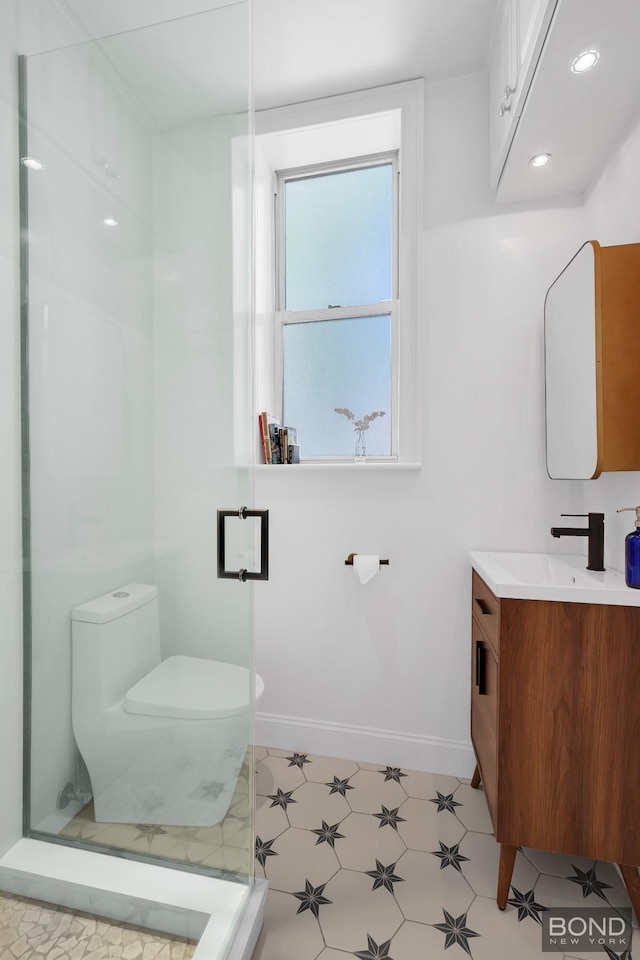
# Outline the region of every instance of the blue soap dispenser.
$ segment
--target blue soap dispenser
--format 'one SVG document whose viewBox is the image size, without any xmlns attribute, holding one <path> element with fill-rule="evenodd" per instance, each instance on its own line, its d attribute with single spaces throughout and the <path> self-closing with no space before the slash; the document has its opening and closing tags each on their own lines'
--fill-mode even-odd
<svg viewBox="0 0 640 960">
<path fill-rule="evenodd" d="M 623 512 L 627 510 L 635 510 L 636 516 L 635 529 L 626 536 L 625 541 L 625 579 L 627 586 L 634 588 L 640 589 L 640 506 L 635 508 L 621 508 L 616 512 Z"/>
</svg>

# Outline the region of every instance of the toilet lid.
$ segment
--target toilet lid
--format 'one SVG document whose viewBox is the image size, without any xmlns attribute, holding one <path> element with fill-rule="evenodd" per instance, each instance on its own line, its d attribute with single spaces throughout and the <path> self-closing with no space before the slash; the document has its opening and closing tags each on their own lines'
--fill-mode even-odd
<svg viewBox="0 0 640 960">
<path fill-rule="evenodd" d="M 124 697 L 124 708 L 127 713 L 187 719 L 209 719 L 227 717 L 242 713 L 249 709 L 249 672 L 246 668 L 223 662 L 183 656 L 173 656 L 164 660 L 130 689 Z M 262 678 L 255 674 L 255 688 L 256 700 L 265 688 Z"/>
</svg>

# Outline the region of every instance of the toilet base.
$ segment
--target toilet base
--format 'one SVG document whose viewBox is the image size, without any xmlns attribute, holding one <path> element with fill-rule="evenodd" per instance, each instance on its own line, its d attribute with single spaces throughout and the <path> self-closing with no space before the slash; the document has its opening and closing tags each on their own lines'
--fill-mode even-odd
<svg viewBox="0 0 640 960">
<path fill-rule="evenodd" d="M 128 757 L 128 762 L 116 764 L 112 760 L 122 760 L 121 754 L 102 764 L 99 757 L 93 756 L 90 763 L 84 755 L 91 780 L 96 822 L 194 826 L 212 826 L 222 821 L 229 809 L 243 764 L 248 743 L 247 722 L 229 723 L 230 719 L 213 725 L 203 724 L 200 737 L 194 736 L 193 721 L 167 729 L 163 737 L 147 741 L 145 748 Z"/>
</svg>

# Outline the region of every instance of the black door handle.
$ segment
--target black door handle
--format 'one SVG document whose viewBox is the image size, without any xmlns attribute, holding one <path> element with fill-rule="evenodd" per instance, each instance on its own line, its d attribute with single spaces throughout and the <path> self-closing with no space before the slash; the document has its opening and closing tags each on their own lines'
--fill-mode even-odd
<svg viewBox="0 0 640 960">
<path fill-rule="evenodd" d="M 238 509 L 217 510 L 217 577 L 223 579 L 232 579 L 244 582 L 248 580 L 269 580 L 269 510 L 256 510 L 242 507 Z M 245 569 L 228 571 L 225 564 L 226 554 L 226 518 L 244 520 L 250 517 L 256 517 L 260 519 L 260 570 L 251 573 Z"/>
<path fill-rule="evenodd" d="M 485 650 L 482 641 L 476 639 L 475 644 L 475 680 L 479 695 L 486 695 L 486 687 L 485 682 L 486 678 L 485 667 Z"/>
</svg>

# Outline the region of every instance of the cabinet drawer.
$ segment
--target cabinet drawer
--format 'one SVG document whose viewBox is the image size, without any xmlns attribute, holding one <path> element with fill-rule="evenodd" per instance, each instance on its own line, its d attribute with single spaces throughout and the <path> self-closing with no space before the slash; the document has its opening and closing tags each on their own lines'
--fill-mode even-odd
<svg viewBox="0 0 640 960">
<path fill-rule="evenodd" d="M 494 647 L 496 653 L 499 653 L 500 619 L 500 601 L 491 591 L 474 569 L 472 573 L 472 608 L 473 614 L 481 625 L 487 637 Z"/>
<path fill-rule="evenodd" d="M 498 683 L 498 662 L 492 649 L 477 622 L 472 617 L 472 685 L 471 708 L 471 736 L 477 759 L 480 766 L 485 793 L 494 828 L 496 827 L 495 816 L 497 793 L 497 751 Z"/>
</svg>

